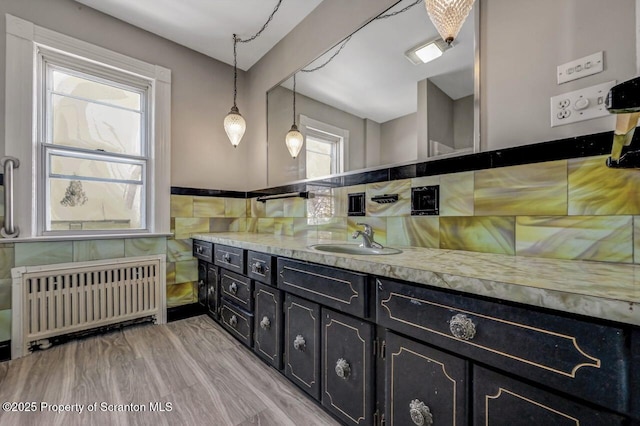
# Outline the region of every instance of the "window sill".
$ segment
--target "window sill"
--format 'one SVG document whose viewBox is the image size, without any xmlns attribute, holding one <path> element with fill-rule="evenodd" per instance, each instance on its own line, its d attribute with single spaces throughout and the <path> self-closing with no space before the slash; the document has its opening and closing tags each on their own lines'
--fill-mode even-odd
<svg viewBox="0 0 640 426">
<path fill-rule="evenodd" d="M 49 236 L 45 236 L 14 238 L 0 238 L 0 245 L 5 244 L 28 242 L 44 242 L 67 241 L 96 240 L 119 239 L 147 238 L 170 237 L 174 235 L 173 233 L 124 233 L 118 234 L 114 233 L 114 234 L 69 235 Z"/>
</svg>

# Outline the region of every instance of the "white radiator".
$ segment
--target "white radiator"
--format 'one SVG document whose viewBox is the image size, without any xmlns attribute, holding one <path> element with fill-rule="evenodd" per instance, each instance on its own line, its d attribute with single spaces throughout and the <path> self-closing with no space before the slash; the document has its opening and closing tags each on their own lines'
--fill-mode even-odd
<svg viewBox="0 0 640 426">
<path fill-rule="evenodd" d="M 156 323 L 166 323 L 166 264 L 165 255 L 157 255 L 96 261 L 12 268 L 12 336 L 11 345 L 12 359 L 26 355 L 33 343 L 46 345 L 49 338 L 146 317 L 154 317 Z"/>
</svg>

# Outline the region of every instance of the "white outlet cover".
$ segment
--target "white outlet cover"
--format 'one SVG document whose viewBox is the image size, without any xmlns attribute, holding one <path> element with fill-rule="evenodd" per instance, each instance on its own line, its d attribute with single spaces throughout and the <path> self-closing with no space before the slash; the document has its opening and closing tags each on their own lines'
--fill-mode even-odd
<svg viewBox="0 0 640 426">
<path fill-rule="evenodd" d="M 596 118 L 610 116 L 614 116 L 606 110 L 604 102 L 607 94 L 612 87 L 616 84 L 616 80 L 551 97 L 550 107 L 551 115 L 551 127 L 555 127 L 563 125 Z"/>
<path fill-rule="evenodd" d="M 557 83 L 560 84 L 602 72 L 604 69 L 604 58 L 603 51 L 598 52 L 558 66 L 557 69 Z"/>
</svg>

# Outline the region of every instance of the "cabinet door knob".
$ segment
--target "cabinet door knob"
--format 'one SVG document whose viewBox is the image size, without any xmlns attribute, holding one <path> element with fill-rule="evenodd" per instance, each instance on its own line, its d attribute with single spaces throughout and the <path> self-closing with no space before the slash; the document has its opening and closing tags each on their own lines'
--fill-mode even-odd
<svg viewBox="0 0 640 426">
<path fill-rule="evenodd" d="M 232 282 L 229 286 L 229 292 L 230 292 L 235 295 L 236 293 L 237 295 L 238 288 L 236 283 L 234 282 Z"/>
<path fill-rule="evenodd" d="M 455 337 L 462 340 L 470 340 L 474 338 L 476 331 L 475 325 L 470 318 L 463 314 L 455 314 L 451 319 L 449 323 L 450 333 Z"/>
<path fill-rule="evenodd" d="M 266 316 L 264 316 L 261 321 L 260 323 L 260 327 L 264 330 L 269 330 L 270 328 L 271 323 L 268 317 Z"/>
<path fill-rule="evenodd" d="M 302 351 L 304 351 L 306 346 L 306 342 L 303 336 L 301 335 L 297 335 L 295 338 L 293 343 L 294 349 Z"/>
<path fill-rule="evenodd" d="M 433 417 L 428 406 L 427 406 L 421 401 L 417 399 L 411 401 L 410 406 L 410 415 L 412 420 L 415 425 L 420 426 L 428 426 L 433 425 Z"/>
<path fill-rule="evenodd" d="M 229 321 L 229 323 L 234 329 L 237 325 L 238 321 L 236 315 L 232 315 Z"/>
<path fill-rule="evenodd" d="M 350 365 L 345 359 L 341 358 L 339 358 L 336 363 L 335 368 L 336 375 L 341 378 L 346 380 L 348 377 L 350 373 Z"/>
<path fill-rule="evenodd" d="M 223 256 L 223 260 L 228 263 L 232 262 L 231 261 L 230 255 L 227 253 L 226 252 Z"/>
</svg>

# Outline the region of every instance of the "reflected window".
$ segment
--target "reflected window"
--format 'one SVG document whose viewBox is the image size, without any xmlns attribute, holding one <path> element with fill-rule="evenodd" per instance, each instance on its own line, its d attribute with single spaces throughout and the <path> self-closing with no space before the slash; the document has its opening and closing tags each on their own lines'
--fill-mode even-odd
<svg viewBox="0 0 640 426">
<path fill-rule="evenodd" d="M 346 147 L 348 143 L 348 131 L 301 115 L 300 119 L 301 129 L 305 139 L 304 159 L 305 171 L 304 178 L 311 179 L 332 175 L 338 173 L 342 173 L 344 169 Z"/>
</svg>

